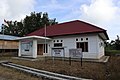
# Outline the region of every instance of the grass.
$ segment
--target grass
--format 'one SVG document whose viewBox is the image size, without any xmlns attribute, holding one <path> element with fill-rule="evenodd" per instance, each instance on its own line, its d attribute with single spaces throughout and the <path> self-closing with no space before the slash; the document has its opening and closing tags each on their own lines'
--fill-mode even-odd
<svg viewBox="0 0 120 80">
<path fill-rule="evenodd" d="M 84 62 L 82 67 L 81 68 L 80 62 L 72 62 L 72 63 L 71 67 L 68 62 L 68 61 L 63 62 L 59 60 L 56 60 L 53 65 L 52 60 L 46 61 L 48 62 L 41 61 L 37 61 L 33 62 L 27 61 L 22 62 L 17 60 L 16 60 L 12 61 L 12 62 L 23 65 L 36 68 L 39 69 L 45 70 L 53 72 L 57 72 L 58 73 L 70 75 L 78 77 L 92 78 L 97 79 L 103 79 L 101 78 L 105 76 L 106 75 L 101 73 L 104 73 L 105 70 L 104 69 L 103 70 L 104 66 L 103 64 L 99 64 L 93 63 Z M 97 75 L 100 74 L 102 75 Z"/>
<path fill-rule="evenodd" d="M 110 59 L 109 63 L 108 61 L 108 66 L 107 67 L 109 71 L 110 74 L 109 77 L 111 80 L 116 80 L 120 79 L 120 56 L 112 56 Z"/>
<path fill-rule="evenodd" d="M 115 80 L 120 79 L 120 56 L 111 56 L 108 63 L 103 63 L 87 62 L 83 62 L 83 66 L 81 68 L 80 62 L 74 61 L 73 61 L 71 66 L 70 66 L 68 61 L 62 62 L 64 61 L 59 60 L 55 60 L 54 65 L 52 61 L 53 60 L 46 60 L 46 63 L 44 60 L 34 61 L 17 60 L 11 60 L 12 62 L 23 65 L 39 69 L 44 70 L 50 71 L 52 72 L 56 72 L 58 73 L 70 75 L 78 77 L 89 78 L 96 80 L 107 80 L 105 79 Z"/>
<path fill-rule="evenodd" d="M 70 66 L 68 61 L 57 60 L 54 61 L 54 65 L 51 59 L 50 61 L 50 59 L 45 61 L 46 60 L 30 61 L 24 60 L 20 60 L 8 58 L 8 59 L 14 63 L 23 65 L 39 69 L 43 70 L 52 71 L 50 72 L 55 72 L 63 74 L 71 75 L 73 76 L 86 78 L 90 78 L 94 80 L 116 80 L 120 79 L 120 56 L 110 56 L 110 58 L 108 62 L 107 63 L 103 63 L 89 62 L 83 62 L 83 66 L 81 68 L 80 62 L 76 61 L 73 61 L 71 66 Z M 10 76 L 14 76 L 12 78 L 16 77 L 17 75 L 18 77 L 19 78 L 18 74 L 21 74 L 21 78 L 22 76 L 26 78 L 26 79 L 20 79 L 21 80 L 31 80 L 36 77 L 33 77 L 31 76 L 21 72 L 19 72 L 13 69 L 0 67 L 1 70 L 1 68 L 6 70 L 6 69 L 8 70 L 3 72 L 8 72 Z M 13 73 L 9 73 L 11 69 L 12 72 L 13 70 Z M 27 79 L 26 76 L 26 75 L 30 77 Z M 0 77 L 2 72 L 0 70 Z M 17 74 L 15 76 L 11 74 Z M 38 79 L 39 78 L 35 79 L 32 80 L 36 80 Z M 6 57 L 5 59 L 7 59 Z"/>
<path fill-rule="evenodd" d="M 43 79 L 38 79 L 38 78 L 28 74 L 26 74 L 20 71 L 18 71 L 14 69 L 9 68 L 1 66 L 0 67 L 0 80 L 41 80 Z"/>
<path fill-rule="evenodd" d="M 113 56 L 119 54 L 120 56 L 120 50 L 107 50 L 105 51 L 107 56 L 108 55 L 110 55 L 108 56 L 113 55 Z"/>
</svg>

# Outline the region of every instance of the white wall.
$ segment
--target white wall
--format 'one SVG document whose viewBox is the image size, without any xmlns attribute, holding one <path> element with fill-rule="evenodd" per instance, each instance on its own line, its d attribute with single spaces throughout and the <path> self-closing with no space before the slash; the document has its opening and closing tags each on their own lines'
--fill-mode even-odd
<svg viewBox="0 0 120 80">
<path fill-rule="evenodd" d="M 21 56 L 27 57 L 36 58 L 37 56 L 37 40 L 26 40 L 28 39 L 20 41 L 19 42 L 19 52 L 18 56 L 20 57 Z"/>
<path fill-rule="evenodd" d="M 37 40 L 33 40 L 33 47 L 32 56 L 33 58 L 37 58 Z"/>
<path fill-rule="evenodd" d="M 104 50 L 105 45 L 103 39 L 101 39 L 98 35 L 98 48 L 99 52 L 98 50 L 99 55 L 98 56 L 99 58 L 103 56 L 104 56 L 105 51 Z"/>
<path fill-rule="evenodd" d="M 83 52 L 83 58 L 87 58 L 98 59 L 104 55 L 104 41 L 97 35 L 99 34 L 86 34 L 82 35 L 77 35 L 61 36 L 52 38 L 52 39 L 51 41 L 47 41 L 48 47 L 48 53 L 44 54 L 46 53 L 43 53 L 44 56 L 51 56 L 52 52 L 51 54 L 52 50 L 51 50 L 53 46 L 54 48 L 54 43 L 59 43 L 63 43 L 63 46 L 65 50 L 65 57 L 69 57 L 69 49 L 75 49 L 76 47 L 76 42 L 88 42 L 88 52 Z M 30 56 L 34 58 L 38 57 L 37 56 L 37 44 L 44 44 L 43 42 L 45 41 L 40 42 L 42 41 L 32 40 L 30 41 L 32 41 L 32 45 L 30 46 L 30 50 L 28 51 L 23 50 L 25 49 L 22 45 L 21 41 L 20 40 L 19 47 L 19 52 L 18 56 L 25 55 Z M 83 38 L 83 41 L 81 41 L 81 38 Z M 88 40 L 85 39 L 88 38 Z M 78 41 L 75 40 L 78 39 Z M 59 40 L 59 42 L 56 41 Z M 55 42 L 54 41 L 55 39 Z M 62 39 L 62 42 L 61 41 Z"/>
<path fill-rule="evenodd" d="M 101 47 L 99 51 L 99 46 L 98 45 L 101 40 L 100 39 L 97 34 L 85 34 L 87 35 L 83 34 L 85 35 L 77 35 L 67 36 L 55 37 L 51 39 L 53 39 L 51 42 L 50 40 L 49 47 L 49 55 L 51 55 L 51 47 L 54 47 L 54 44 L 53 40 L 55 40 L 55 41 L 59 40 L 60 41 L 55 43 L 59 43 L 62 39 L 63 40 L 62 44 L 63 42 L 63 47 L 65 47 L 65 57 L 69 57 L 69 49 L 73 49 L 71 48 L 75 49 L 76 48 L 76 38 L 80 41 L 77 41 L 78 42 L 88 42 L 88 52 L 83 52 L 83 58 L 89 58 L 96 59 L 100 57 L 100 55 L 103 55 L 104 53 L 103 54 L 104 50 L 103 51 L 104 47 Z M 81 38 L 83 38 L 83 41 L 81 41 Z M 85 39 L 88 38 L 88 40 Z"/>
<path fill-rule="evenodd" d="M 21 45 L 20 43 L 21 47 L 21 52 L 20 50 L 21 54 L 22 55 L 31 56 L 32 55 L 33 47 L 33 42 L 31 41 L 30 43 L 26 43 L 21 41 Z M 26 51 L 26 50 L 27 46 L 29 51 Z M 31 42 L 31 46 L 30 44 Z"/>
</svg>

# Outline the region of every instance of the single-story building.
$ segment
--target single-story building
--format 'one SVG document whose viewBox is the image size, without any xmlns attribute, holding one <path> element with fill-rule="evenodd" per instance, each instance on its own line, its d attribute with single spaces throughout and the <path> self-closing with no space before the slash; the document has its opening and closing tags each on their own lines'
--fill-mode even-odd
<svg viewBox="0 0 120 80">
<path fill-rule="evenodd" d="M 106 30 L 103 29 L 94 25 L 81 21 L 77 20 L 74 21 L 66 22 L 54 25 L 48 26 L 45 28 L 40 29 L 33 32 L 29 34 L 25 37 L 22 37 L 18 39 L 19 41 L 19 52 L 18 56 L 28 57 L 35 58 L 40 55 L 41 56 L 48 56 L 65 57 L 69 57 L 69 49 L 73 49 L 82 48 L 83 56 L 83 58 L 99 59 L 100 58 L 103 56 L 104 56 L 104 50 L 105 44 L 104 46 L 104 41 L 108 40 L 109 38 L 107 34 Z"/>
<path fill-rule="evenodd" d="M 0 52 L 4 52 L 2 51 L 7 52 L 14 51 L 18 51 L 18 46 L 19 42 L 15 39 L 19 37 L 8 35 L 6 35 L 0 34 Z"/>
</svg>

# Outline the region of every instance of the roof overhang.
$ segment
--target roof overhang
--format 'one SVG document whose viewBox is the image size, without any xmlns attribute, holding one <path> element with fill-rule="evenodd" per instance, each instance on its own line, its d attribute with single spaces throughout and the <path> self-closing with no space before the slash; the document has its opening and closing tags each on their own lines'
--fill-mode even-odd
<svg viewBox="0 0 120 80">
<path fill-rule="evenodd" d="M 99 36 L 104 40 L 109 40 L 109 38 L 106 32 L 106 31 L 99 33 Z"/>
<path fill-rule="evenodd" d="M 44 39 L 48 40 L 51 40 L 51 38 L 40 36 L 26 36 L 24 37 L 20 37 L 15 39 L 15 40 L 19 40 L 30 39 L 39 39 L 46 40 Z"/>
</svg>

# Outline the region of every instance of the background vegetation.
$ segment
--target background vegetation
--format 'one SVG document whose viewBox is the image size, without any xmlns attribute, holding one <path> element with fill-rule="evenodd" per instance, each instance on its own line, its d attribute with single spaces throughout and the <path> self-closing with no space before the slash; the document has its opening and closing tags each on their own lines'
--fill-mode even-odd
<svg viewBox="0 0 120 80">
<path fill-rule="evenodd" d="M 115 54 L 119 55 L 120 53 L 120 38 L 117 34 L 117 39 L 113 40 L 110 41 L 112 42 L 106 42 L 106 46 L 105 51 L 106 55 L 117 55 Z"/>
<path fill-rule="evenodd" d="M 7 21 L 5 20 L 3 21 L 9 25 L 7 26 L 3 24 L 2 25 L 2 29 L 1 33 L 12 35 L 17 36 L 25 36 L 25 35 L 34 31 L 38 29 L 42 28 L 46 26 L 57 24 L 58 22 L 57 23 L 55 17 L 54 19 L 50 19 L 48 16 L 48 13 L 44 12 L 45 13 L 39 12 L 40 13 L 31 12 L 30 16 L 25 15 L 27 16 L 22 20 L 20 22 L 16 21 Z M 3 32 L 3 28 L 4 26 L 4 30 Z"/>
</svg>

